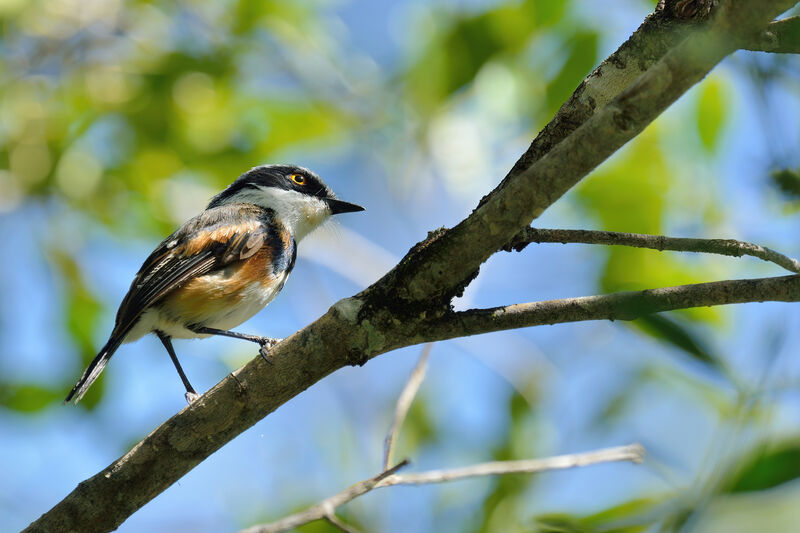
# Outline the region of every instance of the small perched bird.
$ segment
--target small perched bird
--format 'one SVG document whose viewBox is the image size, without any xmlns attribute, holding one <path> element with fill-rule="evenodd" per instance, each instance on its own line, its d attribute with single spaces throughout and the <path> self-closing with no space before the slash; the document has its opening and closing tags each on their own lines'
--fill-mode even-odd
<svg viewBox="0 0 800 533">
<path fill-rule="evenodd" d="M 278 340 L 229 331 L 249 319 L 273 300 L 284 284 L 295 263 L 298 242 L 334 214 L 362 211 L 363 207 L 339 200 L 317 175 L 307 169 L 291 165 L 265 165 L 251 169 L 214 197 L 204 211 L 184 224 L 157 247 L 144 262 L 119 308 L 113 330 L 107 342 L 87 368 L 65 400 L 77 403 L 100 374 L 121 343 L 134 341 L 151 332 L 157 335 L 169 354 L 186 390 L 185 399 L 190 403 L 198 397 L 180 365 L 171 342 L 172 338 L 205 338 L 213 334 L 248 340 L 261 345 L 260 352 L 266 360 L 266 351 Z"/>
</svg>

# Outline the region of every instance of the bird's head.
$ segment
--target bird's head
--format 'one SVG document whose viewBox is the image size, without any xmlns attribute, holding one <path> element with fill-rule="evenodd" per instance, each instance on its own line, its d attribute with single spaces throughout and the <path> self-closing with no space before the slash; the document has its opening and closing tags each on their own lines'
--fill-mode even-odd
<svg viewBox="0 0 800 533">
<path fill-rule="evenodd" d="M 328 186 L 313 172 L 305 168 L 292 165 L 266 165 L 255 167 L 243 174 L 224 190 L 215 196 L 209 204 L 208 209 L 231 203 L 251 203 L 274 211 L 278 219 L 284 224 L 298 241 L 333 215 L 364 210 L 361 206 L 339 200 Z"/>
</svg>

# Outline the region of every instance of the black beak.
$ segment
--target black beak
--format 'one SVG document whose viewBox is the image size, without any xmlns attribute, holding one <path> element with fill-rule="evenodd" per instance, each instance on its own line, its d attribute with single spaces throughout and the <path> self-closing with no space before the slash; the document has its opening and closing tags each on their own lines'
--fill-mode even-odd
<svg viewBox="0 0 800 533">
<path fill-rule="evenodd" d="M 333 215 L 342 213 L 362 211 L 366 209 L 361 206 L 336 199 L 331 199 L 329 198 L 324 201 L 326 201 Z"/>
</svg>

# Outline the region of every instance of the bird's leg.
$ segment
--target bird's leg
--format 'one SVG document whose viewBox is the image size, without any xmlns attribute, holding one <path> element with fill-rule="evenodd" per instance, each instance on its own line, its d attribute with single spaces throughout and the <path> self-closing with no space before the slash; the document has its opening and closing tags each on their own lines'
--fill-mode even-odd
<svg viewBox="0 0 800 533">
<path fill-rule="evenodd" d="M 259 353 L 264 360 L 271 365 L 272 363 L 267 357 L 268 351 L 276 344 L 283 339 L 252 335 L 225 330 L 200 326 L 189 326 L 187 327 L 196 333 L 202 334 L 217 335 L 246 340 L 256 343 L 260 345 Z"/>
<path fill-rule="evenodd" d="M 185 397 L 186 401 L 190 404 L 200 396 L 198 395 L 190 383 L 179 362 L 171 342 L 171 337 L 160 331 L 155 331 L 157 335 L 168 352 L 173 363 L 186 389 Z"/>
</svg>

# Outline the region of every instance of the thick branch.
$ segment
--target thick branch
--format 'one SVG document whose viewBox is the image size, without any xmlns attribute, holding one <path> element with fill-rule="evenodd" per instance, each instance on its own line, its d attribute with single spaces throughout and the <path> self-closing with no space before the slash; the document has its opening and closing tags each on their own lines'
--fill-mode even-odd
<svg viewBox="0 0 800 533">
<path fill-rule="evenodd" d="M 800 302 L 800 275 L 770 278 L 733 280 L 678 286 L 648 290 L 518 304 L 488 309 L 476 309 L 449 314 L 436 321 L 423 324 L 416 333 L 427 342 L 504 330 L 561 323 L 596 320 L 631 320 L 655 313 L 680 309 L 751 302 L 777 301 L 784 302 Z"/>
<path fill-rule="evenodd" d="M 505 249 L 520 251 L 531 243 L 576 243 L 610 245 L 618 245 L 659 250 L 706 253 L 736 257 L 751 256 L 776 264 L 793 273 L 800 273 L 800 262 L 771 249 L 756 244 L 730 239 L 712 239 L 680 238 L 656 235 L 605 231 L 587 230 L 552 229 L 527 228 L 513 239 Z"/>
<path fill-rule="evenodd" d="M 583 453 L 557 456 L 547 458 L 511 461 L 499 461 L 473 465 L 467 467 L 407 474 L 393 474 L 403 463 L 370 479 L 360 482 L 345 490 L 305 510 L 272 523 L 248 528 L 240 533 L 279 533 L 316 520 L 326 519 L 333 515 L 336 508 L 374 489 L 397 485 L 410 485 L 442 483 L 473 477 L 515 474 L 526 474 L 579 467 L 608 462 L 628 462 L 641 463 L 644 456 L 644 449 L 638 444 L 629 445 Z"/>
<path fill-rule="evenodd" d="M 747 50 L 768 52 L 775 53 L 789 53 L 796 54 L 800 53 L 800 16 L 794 16 L 770 24 L 767 29 L 745 43 L 743 48 Z"/>
</svg>

